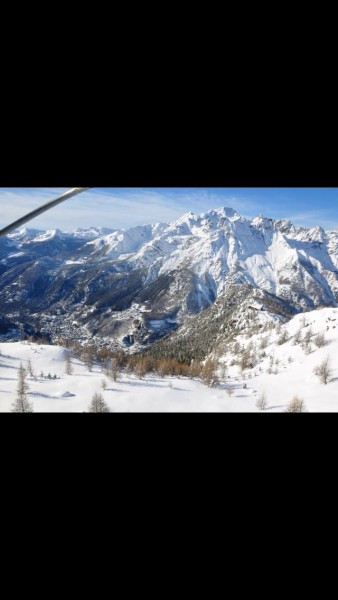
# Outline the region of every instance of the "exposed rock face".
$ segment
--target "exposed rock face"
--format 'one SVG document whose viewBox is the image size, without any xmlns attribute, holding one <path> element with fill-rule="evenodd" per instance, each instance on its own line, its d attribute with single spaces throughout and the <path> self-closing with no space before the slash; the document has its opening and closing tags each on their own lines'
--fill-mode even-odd
<svg viewBox="0 0 338 600">
<path fill-rule="evenodd" d="M 27 229 L 0 239 L 0 311 L 7 333 L 14 323 L 22 322 L 54 336 L 76 337 L 81 340 L 99 338 L 101 343 L 112 343 L 131 350 L 152 342 L 171 332 L 227 294 L 234 286 L 247 285 L 284 306 L 289 315 L 296 310 L 307 310 L 322 305 L 336 306 L 338 298 L 338 231 L 325 232 L 320 226 L 311 229 L 294 227 L 288 220 L 275 220 L 259 217 L 249 221 L 230 208 L 221 208 L 199 216 L 189 213 L 171 224 L 161 223 L 119 231 L 92 229 L 65 233 L 56 230 L 45 232 Z"/>
</svg>

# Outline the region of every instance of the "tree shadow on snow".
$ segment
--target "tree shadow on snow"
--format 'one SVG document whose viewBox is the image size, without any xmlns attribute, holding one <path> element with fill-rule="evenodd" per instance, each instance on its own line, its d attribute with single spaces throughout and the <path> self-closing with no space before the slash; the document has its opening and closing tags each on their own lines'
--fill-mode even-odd
<svg viewBox="0 0 338 600">
<path fill-rule="evenodd" d="M 136 381 L 134 382 L 130 381 L 128 385 L 140 387 L 154 387 L 163 389 L 167 389 L 165 385 L 159 385 L 155 383 L 145 382 L 140 381 Z"/>
<path fill-rule="evenodd" d="M 100 373 L 90 372 L 92 373 L 72 373 L 71 377 L 91 377 L 101 375 Z"/>
<path fill-rule="evenodd" d="M 68 399 L 68 397 L 56 396 L 54 396 L 47 394 L 39 392 L 34 392 L 28 391 L 28 395 L 30 396 L 39 397 L 43 398 L 60 400 L 64 399 Z M 75 394 L 70 395 L 73 396 L 75 396 Z"/>
<path fill-rule="evenodd" d="M 192 392 L 192 390 L 190 389 L 181 388 L 174 386 L 171 388 L 167 387 L 167 388 L 164 386 L 164 389 L 172 389 L 170 390 L 177 391 L 188 392 Z"/>
<path fill-rule="evenodd" d="M 11 356 L 12 355 L 1 354 L 1 358 L 6 358 L 12 360 L 19 361 L 19 359 L 22 363 L 22 359 L 17 358 L 19 357 Z M 23 360 L 25 360 L 24 358 Z"/>
</svg>

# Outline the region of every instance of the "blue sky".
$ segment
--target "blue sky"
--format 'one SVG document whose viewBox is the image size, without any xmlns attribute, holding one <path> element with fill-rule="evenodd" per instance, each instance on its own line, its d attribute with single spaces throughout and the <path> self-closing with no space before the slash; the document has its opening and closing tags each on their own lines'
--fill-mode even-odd
<svg viewBox="0 0 338 600">
<path fill-rule="evenodd" d="M 294 224 L 310 227 L 320 225 L 325 229 L 338 229 L 338 188 L 92 188 L 86 192 L 54 208 L 27 224 L 27 228 L 52 229 L 57 228 L 67 231 L 81 227 L 102 226 L 114 229 L 162 221 L 173 221 L 189 211 L 199 214 L 222 206 L 231 207 L 247 218 L 252 218 L 260 214 L 273 218 L 290 218 Z M 0 188 L 0 227 L 6 225 L 66 190 L 68 188 Z"/>
</svg>

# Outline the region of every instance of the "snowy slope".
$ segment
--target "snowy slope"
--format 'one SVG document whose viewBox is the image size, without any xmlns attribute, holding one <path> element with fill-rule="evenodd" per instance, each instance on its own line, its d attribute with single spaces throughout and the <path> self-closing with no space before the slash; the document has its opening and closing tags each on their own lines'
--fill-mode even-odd
<svg viewBox="0 0 338 600">
<path fill-rule="evenodd" d="M 258 412 L 256 402 L 262 391 L 266 394 L 268 406 L 264 412 L 284 412 L 288 404 L 296 394 L 303 399 L 308 412 L 338 412 L 338 308 L 325 308 L 294 316 L 286 325 L 275 322 L 262 313 L 257 313 L 257 319 L 268 329 L 259 333 L 251 334 L 249 329 L 237 336 L 224 354 L 218 357 L 220 382 L 215 388 L 209 388 L 196 379 L 150 376 L 140 380 L 135 376 L 122 375 L 116 383 L 108 380 L 108 387 L 104 392 L 101 388 L 101 383 L 105 376 L 96 365 L 90 374 L 78 359 L 73 359 L 74 374 L 68 376 L 64 374 L 64 349 L 54 346 L 43 346 L 26 343 L 0 343 L 0 412 L 8 412 L 15 397 L 18 367 L 21 361 L 24 366 L 30 358 L 38 380 L 29 379 L 29 398 L 34 404 L 35 412 L 81 412 L 86 411 L 94 393 L 100 391 L 112 412 L 205 412 Z M 323 362 L 329 356 L 331 371 L 329 384 L 324 385 L 314 373 L 314 368 Z M 237 364 L 232 364 L 240 359 L 241 350 L 235 350 L 236 342 L 256 358 L 256 364 L 243 369 Z M 316 347 L 315 340 L 318 333 L 325 334 L 325 346 Z M 46 374 L 57 375 L 60 379 L 43 379 L 39 377 L 41 369 Z M 302 347 L 301 342 L 307 335 L 310 339 L 309 352 Z M 281 344 L 277 343 L 285 333 L 288 340 Z M 297 332 L 300 338 L 299 343 L 294 343 Z M 229 388 L 233 395 L 229 395 Z"/>
<path fill-rule="evenodd" d="M 251 345 L 251 352 L 257 361 L 255 365 L 242 370 L 239 365 L 231 364 L 239 358 L 238 354 L 234 353 L 234 346 L 230 347 L 228 352 L 222 356 L 220 360 L 223 365 L 227 365 L 226 372 L 230 379 L 266 394 L 268 402 L 268 411 L 283 411 L 295 394 L 304 399 L 308 411 L 338 411 L 338 309 L 332 308 L 323 308 L 294 316 L 288 323 L 281 325 L 275 325 L 266 332 L 252 335 L 250 331 L 245 334 L 237 336 L 235 341 L 247 349 Z M 328 356 L 331 373 L 329 383 L 324 385 L 314 371 Z M 325 342 L 322 347 L 317 347 L 315 342 L 317 334 L 324 334 Z M 310 338 L 309 349 L 302 347 L 302 341 L 308 332 Z M 286 343 L 277 343 L 284 335 L 287 339 Z M 261 348 L 262 339 L 267 343 L 265 347 Z M 297 332 L 300 338 L 296 344 Z"/>
<path fill-rule="evenodd" d="M 89 373 L 84 365 L 72 358 L 74 371 L 72 375 L 65 375 L 64 355 L 65 349 L 53 346 L 43 346 L 19 342 L 0 345 L 0 412 L 9 412 L 16 396 L 17 374 L 20 363 L 26 366 L 29 359 L 37 376 L 37 381 L 28 376 L 29 391 L 28 397 L 33 403 L 34 412 L 82 412 L 87 410 L 94 393 L 100 392 L 112 412 L 179 412 L 248 410 L 253 403 L 251 397 L 254 393 L 250 390 L 245 395 L 247 402 L 239 399 L 237 406 L 232 404 L 224 389 L 214 390 L 205 387 L 200 381 L 181 378 L 148 376 L 142 381 L 133 376 L 123 376 L 116 382 L 112 382 L 105 377 L 98 367 L 94 367 L 93 371 Z M 47 376 L 49 372 L 53 378 L 55 373 L 60 379 L 45 379 L 38 377 L 41 370 Z M 100 386 L 103 380 L 107 380 L 108 386 L 104 392 Z"/>
</svg>

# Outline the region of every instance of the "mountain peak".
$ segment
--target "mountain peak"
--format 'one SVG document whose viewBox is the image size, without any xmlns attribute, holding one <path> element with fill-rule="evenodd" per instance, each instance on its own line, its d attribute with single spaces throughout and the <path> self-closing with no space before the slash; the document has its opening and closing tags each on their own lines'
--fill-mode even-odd
<svg viewBox="0 0 338 600">
<path fill-rule="evenodd" d="M 216 212 L 223 213 L 221 214 L 229 218 L 234 217 L 240 216 L 239 213 L 232 208 L 230 207 L 223 207 L 219 209 L 218 208 Z"/>
<path fill-rule="evenodd" d="M 53 230 L 48 230 L 44 232 L 40 232 L 40 234 L 36 237 L 34 241 L 37 242 L 42 242 L 58 238 L 63 238 L 66 236 L 65 235 L 61 230 L 57 229 L 51 229 Z"/>
<path fill-rule="evenodd" d="M 11 232 L 8 236 L 9 239 L 21 240 L 25 238 L 32 238 L 42 233 L 42 230 L 31 228 L 22 228 L 24 229 L 17 230 L 12 233 Z"/>
<path fill-rule="evenodd" d="M 219 218 L 225 217 L 229 219 L 236 218 L 240 217 L 239 213 L 233 209 L 229 207 L 218 207 L 220 208 L 210 210 L 210 211 L 201 214 L 201 217 L 205 219 L 209 219 L 214 217 Z"/>
<path fill-rule="evenodd" d="M 263 216 L 265 215 L 260 214 L 254 218 L 251 222 L 253 225 L 258 226 L 265 226 L 272 223 L 273 221 L 273 219 Z"/>
</svg>

